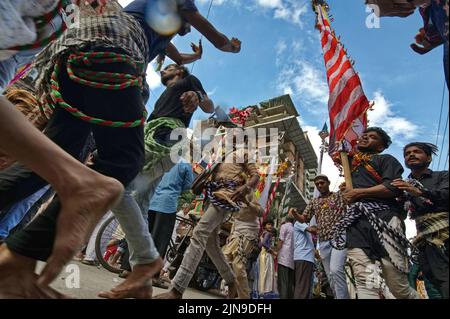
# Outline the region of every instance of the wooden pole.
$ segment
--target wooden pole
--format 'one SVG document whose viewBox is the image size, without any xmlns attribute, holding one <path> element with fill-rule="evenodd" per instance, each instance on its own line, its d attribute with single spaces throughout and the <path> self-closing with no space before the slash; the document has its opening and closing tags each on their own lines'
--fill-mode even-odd
<svg viewBox="0 0 450 319">
<path fill-rule="evenodd" d="M 340 152 L 340 155 L 343 168 L 344 172 L 345 181 L 346 185 L 346 189 L 349 190 L 353 189 L 353 185 L 352 181 L 351 170 L 348 155 L 346 152 Z"/>
</svg>

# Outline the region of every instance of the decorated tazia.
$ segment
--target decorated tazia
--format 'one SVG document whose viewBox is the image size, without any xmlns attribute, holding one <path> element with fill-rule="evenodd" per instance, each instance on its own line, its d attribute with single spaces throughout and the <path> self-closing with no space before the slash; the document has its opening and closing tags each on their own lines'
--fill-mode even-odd
<svg viewBox="0 0 450 319">
<path fill-rule="evenodd" d="M 242 110 L 240 110 L 234 107 L 232 107 L 229 113 L 229 117 L 230 117 L 232 122 L 239 125 L 244 126 L 247 122 L 251 114 L 254 109 L 254 107 L 248 107 Z"/>
</svg>

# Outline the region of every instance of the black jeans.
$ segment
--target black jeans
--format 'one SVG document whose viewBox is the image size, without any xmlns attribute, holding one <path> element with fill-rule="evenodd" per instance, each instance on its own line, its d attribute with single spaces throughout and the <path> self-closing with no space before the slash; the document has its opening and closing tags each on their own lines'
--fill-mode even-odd
<svg viewBox="0 0 450 319">
<path fill-rule="evenodd" d="M 419 250 L 419 264 L 425 276 L 440 292 L 443 299 L 449 299 L 449 293 L 449 240 L 447 239 L 445 243 L 444 248 L 439 248 L 433 245 L 427 244 Z"/>
<path fill-rule="evenodd" d="M 125 187 L 134 179 L 143 166 L 144 156 L 143 127 L 131 128 L 115 128 L 91 124 L 75 117 L 68 112 L 57 107 L 45 131 L 48 137 L 74 157 L 78 158 L 86 142 L 88 135 L 92 132 L 97 146 L 98 158 L 93 168 L 102 174 L 118 179 Z M 58 78 L 62 97 L 71 105 L 91 116 L 114 121 L 133 121 L 142 117 L 144 107 L 140 88 L 132 87 L 121 90 L 113 90 L 97 89 L 76 83 L 69 78 L 64 65 Z M 51 253 L 55 235 L 56 222 L 60 208 L 59 200 L 55 198 L 46 211 L 24 229 L 11 236 L 7 241 L 8 247 L 16 253 L 39 260 L 46 260 Z M 22 199 L 38 190 L 48 183 L 18 163 L 0 175 L 0 208 Z M 136 70 L 126 63 L 118 62 L 109 64 L 93 64 L 88 68 L 93 71 L 98 71 L 136 74 Z M 120 50 L 97 48 L 92 51 L 112 51 L 123 54 Z"/>
<path fill-rule="evenodd" d="M 172 235 L 176 220 L 176 212 L 168 214 L 163 213 L 154 211 L 149 211 L 148 216 L 148 220 L 149 230 L 151 234 L 154 241 L 156 247 L 161 257 L 164 258 Z"/>
</svg>

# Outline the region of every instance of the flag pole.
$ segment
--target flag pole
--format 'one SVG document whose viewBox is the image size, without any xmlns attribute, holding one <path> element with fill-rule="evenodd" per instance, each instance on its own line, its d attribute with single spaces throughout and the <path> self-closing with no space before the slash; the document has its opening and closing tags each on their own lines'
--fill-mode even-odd
<svg viewBox="0 0 450 319">
<path fill-rule="evenodd" d="M 344 176 L 346 185 L 346 189 L 349 190 L 353 189 L 353 184 L 352 180 L 350 164 L 348 154 L 347 152 L 340 152 L 341 161 L 344 173 Z"/>
<path fill-rule="evenodd" d="M 328 128 L 326 123 L 325 123 L 322 129 L 319 133 L 322 143 L 320 147 L 320 156 L 319 165 L 318 174 L 321 174 L 322 173 L 322 169 L 324 153 L 328 151 L 328 147 L 329 147 L 328 143 L 326 140 L 329 136 Z"/>
</svg>

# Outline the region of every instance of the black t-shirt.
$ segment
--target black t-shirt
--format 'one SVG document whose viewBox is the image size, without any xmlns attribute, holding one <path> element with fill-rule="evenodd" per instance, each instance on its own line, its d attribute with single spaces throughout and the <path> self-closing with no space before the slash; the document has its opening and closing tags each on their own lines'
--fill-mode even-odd
<svg viewBox="0 0 450 319">
<path fill-rule="evenodd" d="M 353 185 L 355 189 L 362 188 L 370 188 L 382 184 L 387 188 L 398 195 L 402 194 L 399 190 L 391 185 L 392 181 L 402 177 L 404 170 L 401 164 L 393 156 L 386 154 L 374 155 L 369 163 L 376 171 L 382 179 L 381 183 L 364 167 L 360 166 L 352 172 Z M 369 258 L 374 260 L 386 257 L 387 253 L 379 241 L 377 233 L 370 224 L 366 217 L 363 215 L 347 230 L 347 248 L 362 248 Z M 360 201 L 373 201 L 390 206 L 389 210 L 378 212 L 377 216 L 381 219 L 388 223 L 395 216 L 402 218 L 403 209 L 394 199 L 371 199 L 367 198 Z"/>
<path fill-rule="evenodd" d="M 162 117 L 168 117 L 177 118 L 181 120 L 187 128 L 189 126 L 193 113 L 185 113 L 183 107 L 182 103 L 180 99 L 183 93 L 190 91 L 199 91 L 203 94 L 206 94 L 200 81 L 193 75 L 190 75 L 185 78 L 177 82 L 172 86 L 167 88 L 162 94 L 155 104 L 154 110 L 148 119 L 151 120 Z"/>
<path fill-rule="evenodd" d="M 382 154 L 378 155 L 374 155 L 369 163 L 376 171 L 383 181 L 380 182 L 388 189 L 399 196 L 402 194 L 397 188 L 391 185 L 394 179 L 401 179 L 404 171 L 402 166 L 395 157 L 388 154 Z M 352 172 L 353 187 L 356 189 L 361 188 L 370 188 L 379 185 L 380 183 L 365 167 L 361 165 Z M 373 199 L 367 198 L 360 201 L 365 201 L 378 202 L 390 206 L 393 211 L 397 212 L 402 211 L 402 207 L 394 198 L 390 199 Z"/>
<path fill-rule="evenodd" d="M 426 189 L 423 190 L 424 194 L 424 197 L 432 201 L 432 205 L 423 202 L 422 197 L 413 197 L 412 201 L 415 207 L 415 211 L 412 215 L 413 218 L 426 214 L 436 212 L 449 212 L 449 176 L 448 171 L 433 171 L 429 169 L 418 179 Z"/>
</svg>

